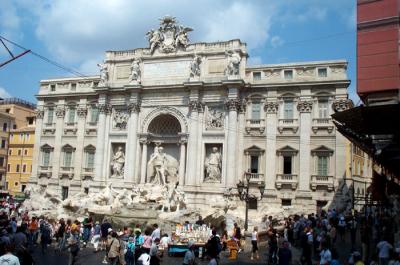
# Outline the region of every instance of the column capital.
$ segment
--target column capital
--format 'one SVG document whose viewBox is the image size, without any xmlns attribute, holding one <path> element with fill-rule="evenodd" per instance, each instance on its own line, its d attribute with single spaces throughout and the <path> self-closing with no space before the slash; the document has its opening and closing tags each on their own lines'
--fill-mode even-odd
<svg viewBox="0 0 400 265">
<path fill-rule="evenodd" d="M 79 108 L 78 106 L 77 113 L 78 117 L 83 118 L 85 118 L 88 112 L 87 108 L 85 107 L 87 106 L 80 106 Z"/>
<path fill-rule="evenodd" d="M 131 102 L 130 104 L 129 102 L 128 108 L 128 112 L 131 113 L 139 113 L 140 111 L 140 102 Z"/>
<path fill-rule="evenodd" d="M 278 102 L 266 102 L 264 105 L 264 111 L 265 111 L 269 114 L 276 114 L 278 110 L 279 106 Z"/>
<path fill-rule="evenodd" d="M 247 100 L 245 99 L 241 99 L 239 103 L 239 107 L 238 108 L 240 113 L 244 113 L 246 112 L 247 104 Z"/>
<path fill-rule="evenodd" d="M 65 107 L 63 106 L 57 106 L 56 111 L 56 116 L 59 118 L 63 118 L 65 115 Z"/>
<path fill-rule="evenodd" d="M 344 111 L 345 110 L 352 108 L 354 105 L 352 101 L 353 100 L 347 99 L 336 99 L 332 104 L 332 109 L 336 112 Z"/>
<path fill-rule="evenodd" d="M 297 107 L 298 111 L 305 113 L 307 113 L 311 112 L 313 103 L 312 101 L 299 101 Z"/>
<path fill-rule="evenodd" d="M 36 119 L 43 119 L 44 117 L 44 112 L 43 108 L 40 107 L 35 110 L 35 115 Z"/>
<path fill-rule="evenodd" d="M 240 106 L 240 101 L 237 99 L 229 99 L 225 101 L 225 107 L 230 111 L 238 111 Z"/>
<path fill-rule="evenodd" d="M 98 107 L 100 113 L 103 113 L 107 115 L 107 114 L 111 114 L 112 110 L 112 108 L 111 104 L 105 103 L 103 104 L 99 104 Z"/>
<path fill-rule="evenodd" d="M 197 100 L 193 100 L 189 102 L 189 108 L 191 112 L 204 112 L 205 104 L 202 102 Z"/>
</svg>

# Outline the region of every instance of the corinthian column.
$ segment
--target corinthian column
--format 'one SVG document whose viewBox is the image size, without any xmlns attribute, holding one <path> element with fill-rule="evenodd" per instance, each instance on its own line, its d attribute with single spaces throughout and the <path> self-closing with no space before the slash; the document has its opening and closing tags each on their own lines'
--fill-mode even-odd
<svg viewBox="0 0 400 265">
<path fill-rule="evenodd" d="M 311 124 L 311 119 L 312 101 L 299 101 L 297 108 L 300 113 L 300 154 L 299 177 L 299 191 L 310 191 L 310 179 L 311 175 L 310 168 L 310 164 L 311 150 L 310 146 Z"/>
<path fill-rule="evenodd" d="M 275 186 L 276 174 L 276 142 L 277 120 L 277 113 L 279 104 L 276 102 L 266 102 L 264 108 L 266 112 L 266 156 L 265 154 L 266 162 L 266 173 L 265 177 L 266 189 L 275 190 L 274 184 Z"/>
<path fill-rule="evenodd" d="M 140 106 L 138 102 L 133 102 L 129 104 L 128 108 L 130 115 L 128 127 L 128 135 L 126 151 L 126 160 L 125 167 L 126 171 L 125 178 L 126 176 L 126 181 L 131 182 L 135 182 L 135 170 L 134 166 L 136 165 L 136 157 L 137 145 L 138 139 L 137 141 L 138 119 L 138 114 L 140 110 Z"/>
<path fill-rule="evenodd" d="M 190 113 L 189 138 L 188 141 L 188 157 L 187 178 L 185 184 L 190 185 L 196 185 L 196 174 L 197 160 L 197 156 L 200 150 L 197 150 L 198 134 L 198 129 L 197 125 L 199 116 L 198 109 L 200 103 L 197 101 L 192 101 L 189 103 Z"/>
<path fill-rule="evenodd" d="M 77 144 L 75 153 L 74 164 L 74 178 L 76 179 L 81 179 L 80 172 L 82 172 L 82 165 L 85 161 L 83 155 L 84 142 L 85 122 L 86 124 L 87 109 L 85 105 L 82 105 L 78 107 L 77 112 L 78 117 L 77 128 Z M 83 104 L 86 102 L 82 102 Z"/>
<path fill-rule="evenodd" d="M 236 167 L 237 161 L 236 162 L 237 154 L 237 145 L 236 141 L 237 137 L 237 125 L 238 111 L 239 103 L 238 99 L 229 99 L 225 104 L 228 110 L 228 133 L 227 146 L 227 150 L 226 155 L 227 153 L 226 178 L 226 187 L 233 187 L 236 185 L 237 177 Z"/>
<path fill-rule="evenodd" d="M 111 113 L 112 107 L 111 109 L 111 105 L 106 103 L 98 104 L 99 114 L 97 129 L 96 149 L 95 162 L 95 181 L 99 181 L 103 180 L 102 172 L 104 160 L 105 146 L 105 137 L 106 117 L 108 113 Z"/>
<path fill-rule="evenodd" d="M 180 146 L 180 150 L 179 167 L 179 185 L 184 185 L 185 170 L 186 152 L 186 146 L 187 140 L 185 139 L 181 139 L 179 142 Z"/>
<path fill-rule="evenodd" d="M 57 118 L 56 123 L 55 142 L 54 147 L 54 155 L 52 163 L 53 166 L 52 171 L 52 177 L 56 177 L 58 178 L 59 169 L 61 157 L 61 142 L 63 131 L 64 120 L 65 114 L 65 109 L 64 105 L 59 105 L 56 110 L 56 114 Z"/>
<path fill-rule="evenodd" d="M 146 183 L 146 178 L 147 160 L 147 146 L 148 142 L 147 139 L 141 139 L 140 141 L 142 144 L 142 148 L 141 165 L 141 174 L 140 183 L 142 184 Z"/>
</svg>

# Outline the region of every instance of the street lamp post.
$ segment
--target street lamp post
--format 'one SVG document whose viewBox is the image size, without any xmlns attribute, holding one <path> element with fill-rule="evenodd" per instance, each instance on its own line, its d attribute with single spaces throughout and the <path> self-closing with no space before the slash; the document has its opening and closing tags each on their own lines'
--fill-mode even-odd
<svg viewBox="0 0 400 265">
<path fill-rule="evenodd" d="M 245 173 L 245 182 L 240 181 L 237 185 L 237 189 L 239 194 L 239 197 L 241 201 L 245 201 L 245 221 L 244 228 L 246 232 L 248 229 L 248 209 L 249 201 L 254 198 L 254 197 L 249 194 L 250 182 L 251 173 Z M 262 198 L 264 193 L 265 187 L 265 183 L 262 181 L 257 184 L 261 195 L 259 199 L 260 201 Z"/>
</svg>

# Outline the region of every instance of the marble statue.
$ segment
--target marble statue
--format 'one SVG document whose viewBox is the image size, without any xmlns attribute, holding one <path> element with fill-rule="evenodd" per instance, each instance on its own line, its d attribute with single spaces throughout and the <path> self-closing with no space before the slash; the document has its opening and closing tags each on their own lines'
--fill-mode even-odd
<svg viewBox="0 0 400 265">
<path fill-rule="evenodd" d="M 178 47 L 182 47 L 186 48 L 189 42 L 189 41 L 188 37 L 187 32 L 193 31 L 193 29 L 189 27 L 187 27 L 179 26 L 179 30 L 176 36 L 175 41 L 175 46 Z"/>
<path fill-rule="evenodd" d="M 106 85 L 108 81 L 109 76 L 109 72 L 108 65 L 104 62 L 96 65 L 100 68 L 100 81 L 99 85 Z"/>
<path fill-rule="evenodd" d="M 159 45 L 160 45 L 162 40 L 163 40 L 163 37 L 160 31 L 161 30 L 157 30 L 151 29 L 147 34 L 150 45 L 150 53 L 152 54 Z"/>
<path fill-rule="evenodd" d="M 226 54 L 228 61 L 227 67 L 226 67 L 225 71 L 225 75 L 228 76 L 232 76 L 239 75 L 239 68 L 241 60 L 241 59 L 240 55 L 236 52 L 228 51 Z"/>
<path fill-rule="evenodd" d="M 212 150 L 211 154 L 207 157 L 205 162 L 206 174 L 205 181 L 211 181 L 211 182 L 215 181 L 219 181 L 221 180 L 221 176 L 222 160 L 220 152 L 218 151 L 218 147 L 213 147 Z"/>
<path fill-rule="evenodd" d="M 201 73 L 200 65 L 202 60 L 201 57 L 196 55 L 193 59 L 190 64 L 190 77 L 199 77 Z"/>
<path fill-rule="evenodd" d="M 221 110 L 215 109 L 209 109 L 208 114 L 207 121 L 206 125 L 207 129 L 219 129 L 223 128 L 224 120 L 224 114 Z"/>
<path fill-rule="evenodd" d="M 157 146 L 154 149 L 154 153 L 150 157 L 148 164 L 148 169 L 147 171 L 148 175 L 148 179 L 154 184 L 162 185 L 166 185 L 168 181 L 166 180 L 168 175 L 169 179 L 176 178 L 179 166 L 179 164 L 177 160 L 171 156 L 165 153 L 162 146 Z"/>
<path fill-rule="evenodd" d="M 122 145 L 119 147 L 118 147 L 117 151 L 114 155 L 112 159 L 112 164 L 111 162 L 112 168 L 112 176 L 110 177 L 123 177 L 124 173 L 125 157 L 125 156 Z"/>
<path fill-rule="evenodd" d="M 130 82 L 133 83 L 140 83 L 141 81 L 141 75 L 140 64 L 140 60 L 136 59 L 135 58 L 132 62 L 131 67 L 131 71 Z"/>
</svg>

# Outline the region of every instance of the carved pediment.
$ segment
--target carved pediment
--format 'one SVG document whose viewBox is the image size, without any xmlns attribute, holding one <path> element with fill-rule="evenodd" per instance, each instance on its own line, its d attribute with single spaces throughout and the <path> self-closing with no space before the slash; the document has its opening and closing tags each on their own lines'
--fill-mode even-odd
<svg viewBox="0 0 400 265">
<path fill-rule="evenodd" d="M 253 145 L 244 150 L 245 154 L 257 154 L 264 153 L 265 151 L 265 150 L 255 145 Z"/>
<path fill-rule="evenodd" d="M 277 150 L 277 155 L 286 155 L 284 154 L 294 155 L 298 153 L 298 150 L 288 145 L 285 146 Z"/>
<path fill-rule="evenodd" d="M 334 151 L 334 150 L 327 147 L 323 145 L 320 146 L 316 148 L 311 150 L 312 155 L 320 155 L 318 154 L 332 155 Z"/>
</svg>

